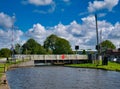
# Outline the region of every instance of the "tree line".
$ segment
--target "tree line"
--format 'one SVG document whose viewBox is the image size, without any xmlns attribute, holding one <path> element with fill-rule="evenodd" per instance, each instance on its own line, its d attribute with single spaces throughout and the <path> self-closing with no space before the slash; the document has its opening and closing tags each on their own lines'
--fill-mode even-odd
<svg viewBox="0 0 120 89">
<path fill-rule="evenodd" d="M 65 39 L 59 37 L 53 34 L 49 36 L 48 36 L 44 42 L 43 46 L 36 41 L 32 38 L 28 39 L 23 45 L 17 44 L 15 44 L 15 46 L 14 50 L 11 50 L 7 48 L 2 48 L 0 51 L 0 57 L 8 57 L 12 55 L 13 53 L 16 54 L 73 54 L 73 51 L 72 51 L 70 43 Z"/>
<path fill-rule="evenodd" d="M 22 45 L 18 44 L 15 44 L 15 46 L 14 50 L 11 50 L 7 48 L 2 48 L 0 51 L 0 57 L 10 57 L 13 53 L 16 54 L 72 54 L 74 53 L 71 48 L 71 46 L 68 40 L 67 40 L 63 38 L 61 38 L 53 34 L 49 36 L 48 36 L 44 42 L 44 44 L 42 45 L 38 43 L 38 42 L 31 38 L 26 41 L 27 42 Z M 108 48 L 115 49 L 115 47 L 113 43 L 111 41 L 107 40 L 105 42 L 104 40 L 101 44 L 102 47 L 106 47 Z M 83 53 L 85 53 L 84 51 L 86 50 L 84 50 Z"/>
</svg>

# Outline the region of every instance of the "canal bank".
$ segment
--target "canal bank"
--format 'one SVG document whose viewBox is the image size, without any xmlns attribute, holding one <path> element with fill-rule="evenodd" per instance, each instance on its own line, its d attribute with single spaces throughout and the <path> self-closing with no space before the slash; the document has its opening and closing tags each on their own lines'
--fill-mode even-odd
<svg viewBox="0 0 120 89">
<path fill-rule="evenodd" d="M 109 70 L 120 71 L 120 64 L 116 63 L 113 63 L 109 62 L 108 65 L 103 66 L 101 65 L 96 66 L 95 64 L 78 64 L 64 65 L 66 68 L 66 66 L 69 67 L 82 68 L 84 68 L 82 69 L 79 70 L 84 70 L 85 67 L 86 68 L 99 69 L 105 70 Z M 31 68 L 32 64 L 33 66 L 33 61 L 28 61 L 30 62 L 25 62 L 18 64 L 15 65 L 11 65 L 11 68 L 17 68 L 22 69 L 20 68 L 24 69 L 28 69 Z M 4 84 L 4 82 L 1 82 L 0 87 L 0 89 L 10 89 L 9 86 L 7 82 Z M 8 80 L 6 78 L 6 74 L 4 74 L 1 79 L 4 81 L 4 80 Z M 38 71 L 39 67 L 35 67 L 38 69 L 34 72 L 39 71 L 39 69 Z M 60 67 L 64 69 L 64 67 L 62 66 Z M 29 68 L 24 68 L 27 66 Z M 55 66 L 50 66 L 54 68 Z M 57 67 L 59 68 L 59 66 L 56 66 Z M 47 67 L 46 65 L 45 69 Z M 11 72 L 11 69 L 10 70 Z"/>
<path fill-rule="evenodd" d="M 10 62 L 8 63 L 2 64 L 4 63 L 0 63 L 0 89 L 10 89 L 7 79 L 6 72 L 12 69 L 16 68 L 20 68 L 23 67 L 21 68 L 26 67 L 30 67 L 34 66 L 33 61 L 25 60 L 23 61 L 18 61 L 15 63 Z"/>
<path fill-rule="evenodd" d="M 107 70 L 112 71 L 116 71 L 120 72 L 120 63 L 110 62 L 108 62 L 108 65 L 101 65 L 103 64 L 98 65 L 89 63 L 83 64 L 71 64 L 65 65 L 65 67 L 69 67 L 80 68 L 87 68 L 96 69 Z"/>
<path fill-rule="evenodd" d="M 6 79 L 6 74 L 3 74 L 1 78 L 0 79 L 0 89 L 10 89 L 9 85 L 8 84 L 7 77 Z"/>
</svg>

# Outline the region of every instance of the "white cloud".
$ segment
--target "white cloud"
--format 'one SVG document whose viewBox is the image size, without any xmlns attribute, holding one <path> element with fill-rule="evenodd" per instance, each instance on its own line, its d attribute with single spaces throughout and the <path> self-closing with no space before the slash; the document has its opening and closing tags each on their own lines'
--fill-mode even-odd
<svg viewBox="0 0 120 89">
<path fill-rule="evenodd" d="M 106 13 L 101 13 L 97 15 L 99 16 L 97 17 L 102 17 L 106 16 Z"/>
<path fill-rule="evenodd" d="M 31 38 L 31 37 L 38 41 L 39 43 L 43 44 L 43 42 L 47 36 L 46 35 L 50 33 L 47 33 L 45 27 L 38 23 L 36 24 L 34 24 L 33 27 L 28 30 L 28 32 L 26 32 L 26 35 Z"/>
<path fill-rule="evenodd" d="M 109 34 L 109 38 L 112 39 L 119 39 L 120 41 L 120 23 L 118 22 L 117 22 L 114 27 L 114 28 L 111 29 L 111 33 Z"/>
<path fill-rule="evenodd" d="M 10 16 L 2 12 L 0 14 L 0 27 L 5 28 L 11 28 L 14 23 L 15 19 L 15 16 L 10 17 Z"/>
<path fill-rule="evenodd" d="M 33 10 L 33 12 L 43 14 L 51 13 L 55 11 L 56 7 L 56 3 L 52 0 L 23 0 L 21 3 L 25 5 L 30 4 L 37 6 L 44 6 L 45 8 L 45 6 L 47 7 L 43 10 L 39 8 L 38 10 L 38 8 Z"/>
<path fill-rule="evenodd" d="M 90 41 L 94 36 L 95 38 L 95 31 L 94 33 L 95 29 L 94 31 L 95 27 L 94 29 L 95 26 L 88 26 L 88 24 L 94 25 L 90 23 L 92 22 L 91 21 L 93 18 L 94 17 L 90 18 L 92 17 L 86 17 L 88 18 L 83 18 L 83 24 L 79 25 L 81 24 L 79 24 L 75 21 L 72 22 L 68 25 L 64 25 L 60 23 L 57 25 L 53 27 L 47 29 L 43 26 L 41 24 L 37 24 L 33 25 L 33 28 L 29 29 L 29 31 L 27 33 L 29 36 L 34 38 L 41 44 L 43 44 L 44 41 L 46 37 L 47 37 L 51 34 L 55 34 L 59 36 L 68 40 L 71 44 L 73 49 L 75 48 L 73 47 L 77 44 L 79 44 L 81 46 L 85 45 L 88 46 L 90 45 L 87 45 L 87 42 Z M 85 23 L 87 22 L 89 21 L 89 23 Z M 94 43 L 93 46 L 95 45 Z M 90 27 L 92 28 L 89 28 Z M 91 30 L 88 30 L 89 29 Z"/>
<path fill-rule="evenodd" d="M 12 38 L 13 40 L 16 44 L 19 40 L 20 42 L 20 38 L 23 34 L 23 32 L 21 30 L 17 29 L 16 28 L 13 32 L 13 28 L 12 28 L 14 24 L 15 20 L 15 16 L 12 16 L 12 17 L 2 12 L 0 14 L 0 48 L 7 47 L 5 48 L 10 48 L 12 43 Z"/>
<path fill-rule="evenodd" d="M 49 6 L 51 6 L 46 10 L 41 10 L 37 9 L 32 12 L 34 12 L 38 13 L 43 14 L 51 13 L 55 11 L 56 5 L 53 1 Z"/>
<path fill-rule="evenodd" d="M 45 27 L 39 23 L 33 25 L 33 27 L 28 30 L 25 34 L 30 38 L 33 38 L 38 42 L 43 45 L 43 43 L 48 36 L 52 34 L 55 34 L 59 36 L 60 37 L 67 39 L 70 43 L 72 47 L 73 50 L 75 45 L 79 45 L 80 47 L 80 49 L 95 49 L 96 41 L 96 32 L 95 21 L 95 17 L 93 16 L 89 16 L 81 19 L 82 20 L 82 24 L 78 24 L 76 21 L 72 21 L 71 23 L 67 25 L 62 25 L 64 24 L 60 23 L 59 24 L 52 27 Z M 99 34 L 101 29 L 102 31 L 102 40 L 110 39 L 111 41 L 115 43 L 115 45 L 118 45 L 118 41 L 120 37 L 119 33 L 120 31 L 120 24 L 119 22 L 114 25 L 104 20 L 100 21 L 98 19 L 98 26 Z M 0 47 L 10 47 L 12 43 L 12 37 L 15 38 L 14 41 L 16 43 L 20 42 L 22 40 L 21 37 L 23 34 L 24 33 L 20 30 L 15 30 L 14 33 L 12 33 L 12 30 L 10 29 L 4 31 L 1 27 L 0 32 Z M 10 18 L 8 15 L 7 16 Z M 13 35 L 11 34 L 15 34 Z"/>
<path fill-rule="evenodd" d="M 33 35 L 31 34 L 38 35 L 39 35 L 39 37 L 45 34 L 46 33 L 45 29 L 41 24 L 37 23 L 38 24 L 34 24 L 33 27 L 34 28 L 29 29 L 28 34 L 29 35 Z"/>
<path fill-rule="evenodd" d="M 1 29 L 0 30 L 0 48 L 11 48 L 11 44 L 20 42 L 20 38 L 23 34 L 24 33 L 20 30 L 16 30 L 14 31 L 10 29 L 5 31 Z"/>
<path fill-rule="evenodd" d="M 38 6 L 45 5 L 49 5 L 54 1 L 50 0 L 28 0 L 28 3 Z"/>
<path fill-rule="evenodd" d="M 90 16 L 82 18 L 82 24 L 79 24 L 75 21 L 72 22 L 68 25 L 64 25 L 61 23 L 60 23 L 57 25 L 53 27 L 47 27 L 47 28 L 38 23 L 38 24 L 33 25 L 33 26 L 27 33 L 29 36 L 34 38 L 42 45 L 46 38 L 47 37 L 52 34 L 55 34 L 59 36 L 60 37 L 67 39 L 70 43 L 73 49 L 75 45 L 79 45 L 80 47 L 80 49 L 95 49 L 96 41 L 96 33 L 95 20 L 94 16 Z M 109 23 L 104 20 L 102 21 L 98 21 L 98 26 L 99 34 L 101 29 L 102 31 L 102 38 L 103 38 L 102 40 L 110 39 L 112 42 L 116 42 L 116 38 L 117 40 L 119 36 L 120 38 L 119 31 L 120 33 L 119 27 L 120 29 L 120 24 L 118 23 L 114 24 L 116 25 L 114 26 L 110 23 Z"/>
<path fill-rule="evenodd" d="M 92 3 L 93 2 L 89 2 L 88 11 L 90 12 L 94 12 L 98 10 L 105 9 L 109 9 L 107 10 L 111 11 L 113 7 L 114 7 L 118 4 L 119 0 L 105 0 L 103 1 L 95 1 Z"/>
<path fill-rule="evenodd" d="M 95 17 L 93 16 L 89 16 L 81 19 L 83 23 L 79 24 L 75 21 L 73 21 L 69 24 L 68 25 L 64 25 L 61 23 L 58 24 L 58 25 L 51 27 L 45 27 L 39 23 L 33 25 L 33 27 L 31 28 L 25 33 L 26 35 L 27 36 L 31 38 L 31 37 L 33 38 L 41 44 L 43 45 L 43 43 L 48 36 L 52 34 L 55 34 L 59 36 L 60 37 L 67 39 L 70 43 L 72 47 L 73 50 L 75 45 L 79 45 L 80 47 L 80 49 L 95 49 L 96 41 L 96 34 L 95 21 Z M 98 19 L 98 27 L 99 33 L 101 29 L 102 31 L 102 36 L 103 40 L 109 39 L 117 45 L 120 37 L 119 33 L 120 31 L 120 24 L 119 22 L 114 25 L 104 20 L 100 21 Z M 22 41 L 21 37 L 23 34 L 24 33 L 20 30 L 15 30 L 14 33 L 11 32 L 13 31 L 9 28 L 6 28 L 10 30 L 3 30 L 1 27 L 0 30 L 0 47 L 10 47 L 12 43 L 12 37 L 14 36 L 15 39 L 14 40 L 15 43 L 20 42 L 21 39 Z M 7 20 L 4 21 L 4 25 L 2 24 L 0 24 L 0 26 L 7 27 L 11 27 L 14 23 L 13 24 L 12 22 L 12 17 L 8 16 L 3 13 L 2 14 L 4 18 L 4 15 L 10 19 L 10 21 L 9 20 L 7 21 Z M 5 25 L 5 23 L 6 21 L 8 22 L 11 22 L 12 24 L 10 25 Z M 15 34 L 13 35 L 11 34 Z"/>
</svg>

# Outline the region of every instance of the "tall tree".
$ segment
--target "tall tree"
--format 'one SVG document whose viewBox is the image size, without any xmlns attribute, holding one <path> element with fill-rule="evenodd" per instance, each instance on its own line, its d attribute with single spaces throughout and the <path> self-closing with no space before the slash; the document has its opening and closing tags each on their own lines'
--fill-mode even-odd
<svg viewBox="0 0 120 89">
<path fill-rule="evenodd" d="M 48 50 L 46 51 L 50 50 L 54 50 L 55 49 L 55 45 L 56 41 L 58 38 L 56 35 L 53 34 L 48 37 L 47 38 L 44 42 L 44 48 Z"/>
<path fill-rule="evenodd" d="M 69 42 L 65 39 L 64 39 L 52 34 L 51 36 L 50 34 L 49 38 L 48 36 L 44 43 L 44 47 L 48 50 L 46 51 L 51 50 L 52 50 L 53 54 L 71 54 L 72 52 L 71 46 L 70 46 Z"/>
<path fill-rule="evenodd" d="M 3 57 L 10 57 L 12 52 L 11 51 L 10 49 L 6 48 L 2 48 L 0 51 L 0 56 Z"/>
<path fill-rule="evenodd" d="M 83 49 L 82 54 L 85 55 L 86 53 L 85 49 L 84 51 Z"/>
<path fill-rule="evenodd" d="M 101 47 L 107 49 L 115 49 L 116 48 L 114 44 L 110 41 L 108 40 L 106 40 L 101 43 Z"/>
<path fill-rule="evenodd" d="M 20 53 L 21 48 L 20 44 L 15 44 L 15 53 L 18 54 Z"/>
<path fill-rule="evenodd" d="M 29 39 L 25 44 L 23 44 L 22 48 L 23 46 L 23 54 L 45 54 L 46 52 L 44 48 L 38 43 L 33 39 Z"/>
</svg>

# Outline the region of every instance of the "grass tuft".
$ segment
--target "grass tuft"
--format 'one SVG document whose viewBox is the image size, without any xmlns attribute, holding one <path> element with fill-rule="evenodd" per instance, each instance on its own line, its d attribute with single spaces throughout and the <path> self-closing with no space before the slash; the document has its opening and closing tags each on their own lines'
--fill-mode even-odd
<svg viewBox="0 0 120 89">
<path fill-rule="evenodd" d="M 109 70 L 116 71 L 120 71 L 120 64 L 118 63 L 112 62 L 108 62 L 108 65 L 101 65 L 101 64 L 96 66 L 96 64 L 89 63 L 83 64 L 72 64 L 66 65 L 64 66 L 74 67 L 87 68 L 91 68 L 100 69 Z"/>
</svg>

